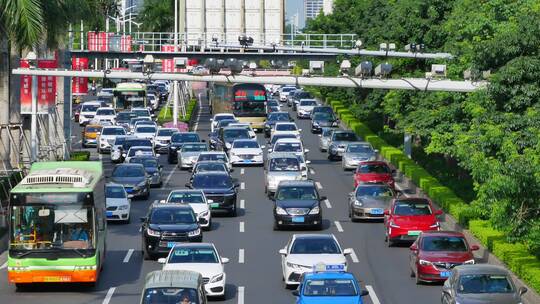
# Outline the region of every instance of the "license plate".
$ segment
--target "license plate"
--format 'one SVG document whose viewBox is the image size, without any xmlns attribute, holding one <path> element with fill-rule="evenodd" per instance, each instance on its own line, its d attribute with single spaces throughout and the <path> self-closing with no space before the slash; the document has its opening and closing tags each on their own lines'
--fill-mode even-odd
<svg viewBox="0 0 540 304">
<path fill-rule="evenodd" d="M 377 209 L 371 209 L 371 214 L 378 215 L 379 215 L 383 214 L 384 210 L 380 208 L 375 208 Z"/>
<path fill-rule="evenodd" d="M 211 203 L 210 206 L 212 208 L 219 208 L 219 203 Z"/>
<path fill-rule="evenodd" d="M 69 276 L 45 276 L 43 279 L 44 282 L 67 282 L 71 281 L 71 277 Z"/>
<path fill-rule="evenodd" d="M 440 272 L 440 277 L 444 278 L 448 278 L 451 274 L 451 272 L 449 271 L 444 271 Z"/>
<path fill-rule="evenodd" d="M 420 231 L 408 231 L 407 235 L 408 234 L 410 236 L 417 236 L 422 232 Z"/>
<path fill-rule="evenodd" d="M 113 212 L 111 211 L 107 211 L 106 214 L 107 217 L 112 217 L 113 216 Z"/>
<path fill-rule="evenodd" d="M 250 159 L 244 159 L 243 162 L 247 163 L 251 163 L 253 161 Z"/>
<path fill-rule="evenodd" d="M 170 248 L 174 247 L 177 243 L 175 242 L 167 242 L 167 247 Z"/>
<path fill-rule="evenodd" d="M 292 222 L 297 223 L 303 223 L 305 220 L 303 216 L 296 216 L 298 217 L 293 217 L 292 220 Z"/>
</svg>

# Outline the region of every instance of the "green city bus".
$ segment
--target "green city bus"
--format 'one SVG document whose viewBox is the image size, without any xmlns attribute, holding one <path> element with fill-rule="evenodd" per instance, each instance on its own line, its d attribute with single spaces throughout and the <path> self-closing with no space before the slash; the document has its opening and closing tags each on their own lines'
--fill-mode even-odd
<svg viewBox="0 0 540 304">
<path fill-rule="evenodd" d="M 128 110 L 132 108 L 146 108 L 147 106 L 146 85 L 142 83 L 132 82 L 126 82 L 124 83 L 118 83 L 116 87 L 113 90 L 113 107 L 118 111 Z"/>
<path fill-rule="evenodd" d="M 32 165 L 29 174 L 11 191 L 9 205 L 10 227 L 10 236 L 8 254 L 8 281 L 18 286 L 28 283 L 44 283 L 48 282 L 63 283 L 88 283 L 93 286 L 97 281 L 105 259 L 106 229 L 105 181 L 101 162 L 65 161 L 67 162 L 37 162 Z"/>
<path fill-rule="evenodd" d="M 233 113 L 240 122 L 250 123 L 251 127 L 257 131 L 262 131 L 266 120 L 266 103 L 267 99 L 265 86 L 258 84 L 240 84 L 214 83 L 210 85 L 210 103 L 212 114 L 223 113 Z"/>
</svg>

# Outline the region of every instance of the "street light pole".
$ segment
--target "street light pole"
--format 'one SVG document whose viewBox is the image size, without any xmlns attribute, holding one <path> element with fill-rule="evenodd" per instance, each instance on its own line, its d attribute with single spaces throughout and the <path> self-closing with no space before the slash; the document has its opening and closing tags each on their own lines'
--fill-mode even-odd
<svg viewBox="0 0 540 304">
<path fill-rule="evenodd" d="M 38 84 L 38 75 L 32 75 L 32 93 L 31 116 L 31 126 L 30 133 L 31 137 L 30 144 L 30 150 L 31 154 L 30 157 L 32 163 L 37 161 L 38 157 L 37 158 L 38 153 L 37 144 L 37 118 Z M 37 55 L 32 51 L 27 54 L 26 59 L 28 62 L 30 68 L 37 68 Z"/>
<path fill-rule="evenodd" d="M 173 124 L 176 128 L 177 127 L 178 121 L 178 93 L 179 95 L 178 81 L 174 79 L 173 86 Z M 178 0 L 175 0 L 174 9 L 174 46 L 175 52 L 178 51 L 178 16 Z M 175 70 L 175 63 L 173 63 L 173 66 Z"/>
</svg>

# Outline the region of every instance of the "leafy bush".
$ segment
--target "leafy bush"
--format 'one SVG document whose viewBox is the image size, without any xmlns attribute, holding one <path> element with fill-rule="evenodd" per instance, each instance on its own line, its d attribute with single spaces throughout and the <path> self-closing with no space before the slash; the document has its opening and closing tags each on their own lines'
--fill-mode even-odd
<svg viewBox="0 0 540 304">
<path fill-rule="evenodd" d="M 71 153 L 70 158 L 71 161 L 89 161 L 90 159 L 90 151 L 75 151 Z"/>
<path fill-rule="evenodd" d="M 493 245 L 494 241 L 504 241 L 505 237 L 504 233 L 497 230 L 490 226 L 488 221 L 482 220 L 473 220 L 469 222 L 469 230 L 489 249 L 487 250 L 493 251 Z"/>
<path fill-rule="evenodd" d="M 173 113 L 172 109 L 166 106 L 163 106 L 159 112 L 157 122 L 161 124 L 172 121 L 173 119 Z M 186 117 L 182 116 L 180 111 L 178 111 L 178 121 L 188 123 L 191 119 L 191 117 L 195 107 L 196 107 L 197 103 L 196 99 L 191 99 L 186 108 Z"/>
</svg>

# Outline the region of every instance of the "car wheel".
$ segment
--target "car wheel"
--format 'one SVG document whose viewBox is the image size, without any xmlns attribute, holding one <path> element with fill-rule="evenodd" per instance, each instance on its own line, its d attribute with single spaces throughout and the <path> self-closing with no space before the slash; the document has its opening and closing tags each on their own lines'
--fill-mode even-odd
<svg viewBox="0 0 540 304">
<path fill-rule="evenodd" d="M 418 274 L 415 274 L 415 281 L 416 285 L 421 285 L 422 283 L 422 282 L 419 278 Z"/>
<path fill-rule="evenodd" d="M 125 219 L 123 223 L 125 224 L 129 224 L 130 222 L 130 217 L 128 214 L 128 218 L 126 220 Z"/>
<path fill-rule="evenodd" d="M 206 231 L 210 231 L 212 228 L 212 219 L 210 219 L 208 227 L 205 227 L 204 230 Z"/>
<path fill-rule="evenodd" d="M 229 216 L 232 217 L 236 217 L 237 215 L 237 211 L 236 202 L 233 206 L 233 209 L 229 212 Z"/>
<path fill-rule="evenodd" d="M 87 145 L 83 142 L 82 141 L 82 146 L 83 148 L 87 148 Z"/>
<path fill-rule="evenodd" d="M 329 153 L 328 156 L 328 160 L 332 161 L 336 158 L 332 155 L 334 154 Z"/>
<path fill-rule="evenodd" d="M 276 231 L 280 230 L 280 226 L 278 225 L 277 221 L 274 220 L 273 226 L 273 230 Z"/>
<path fill-rule="evenodd" d="M 393 247 L 394 243 L 390 238 L 388 238 L 387 243 L 387 247 Z"/>
<path fill-rule="evenodd" d="M 151 188 L 147 187 L 147 191 L 145 195 L 144 194 L 143 199 L 147 200 L 149 198 L 150 194 L 150 189 Z"/>
<path fill-rule="evenodd" d="M 143 250 L 143 256 L 144 260 L 154 260 L 155 258 L 152 253 L 151 255 L 147 250 Z"/>
</svg>

